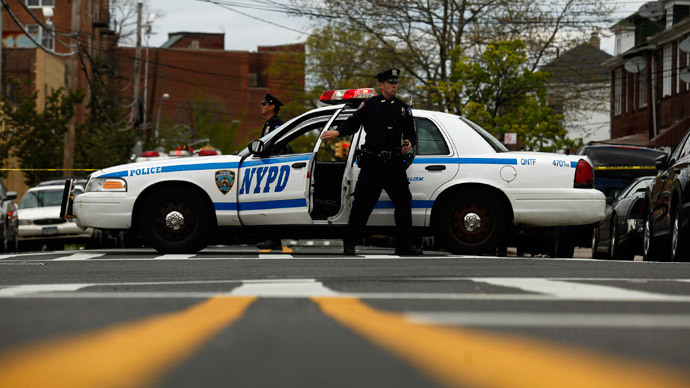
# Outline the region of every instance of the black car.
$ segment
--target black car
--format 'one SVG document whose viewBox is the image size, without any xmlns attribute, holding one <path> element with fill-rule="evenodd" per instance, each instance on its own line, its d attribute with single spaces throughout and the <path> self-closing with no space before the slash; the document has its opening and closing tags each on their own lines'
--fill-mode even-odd
<svg viewBox="0 0 690 388">
<path fill-rule="evenodd" d="M 0 180 L 0 252 L 18 251 L 18 228 L 17 207 L 13 200 L 17 199 L 17 193 L 13 191 L 8 191 Z"/>
<path fill-rule="evenodd" d="M 690 132 L 688 130 L 670 155 L 665 155 L 657 159 L 657 167 L 659 173 L 653 183 L 648 187 L 645 199 L 644 240 L 644 260 L 660 260 L 687 261 L 690 257 L 690 232 L 687 227 L 690 219 L 690 186 L 688 182 L 690 178 Z"/>
<path fill-rule="evenodd" d="M 655 177 L 649 176 L 637 179 L 612 199 L 607 198 L 606 215 L 601 224 L 594 229 L 592 237 L 592 258 L 599 259 L 632 260 L 635 255 L 642 254 L 644 203 L 646 188 L 654 181 Z"/>
</svg>

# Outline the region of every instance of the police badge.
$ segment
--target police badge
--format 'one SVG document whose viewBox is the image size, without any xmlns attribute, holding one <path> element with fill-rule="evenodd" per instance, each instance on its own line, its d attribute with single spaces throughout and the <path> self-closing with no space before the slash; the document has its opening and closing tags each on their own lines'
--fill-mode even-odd
<svg viewBox="0 0 690 388">
<path fill-rule="evenodd" d="M 235 178 L 235 172 L 228 170 L 220 170 L 215 172 L 216 183 L 217 187 L 224 195 L 228 193 L 232 188 L 234 184 Z"/>
</svg>

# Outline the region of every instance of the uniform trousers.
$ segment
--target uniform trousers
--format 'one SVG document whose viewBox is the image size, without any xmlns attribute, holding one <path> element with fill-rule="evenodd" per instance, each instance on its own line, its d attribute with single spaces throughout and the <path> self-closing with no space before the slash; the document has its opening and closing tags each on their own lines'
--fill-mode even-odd
<svg viewBox="0 0 690 388">
<path fill-rule="evenodd" d="M 345 246 L 354 246 L 361 240 L 366 225 L 370 215 L 377 203 L 382 190 L 385 190 L 395 206 L 394 216 L 396 225 L 396 246 L 404 248 L 411 246 L 412 228 L 411 203 L 412 196 L 410 192 L 406 169 L 401 159 L 384 160 L 373 157 L 361 156 L 359 163 L 361 169 L 355 188 L 353 204 L 349 219 L 348 231 L 344 239 Z"/>
</svg>

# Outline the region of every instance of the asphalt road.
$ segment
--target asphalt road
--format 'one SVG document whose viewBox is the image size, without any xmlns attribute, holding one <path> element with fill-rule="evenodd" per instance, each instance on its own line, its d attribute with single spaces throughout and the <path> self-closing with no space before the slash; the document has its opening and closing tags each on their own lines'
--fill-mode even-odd
<svg viewBox="0 0 690 388">
<path fill-rule="evenodd" d="M 213 247 L 192 255 L 162 255 L 150 250 L 37 252 L 0 256 L 0 387 L 531 387 L 689 387 L 690 379 L 690 263 L 623 262 L 549 258 L 452 256 L 441 252 L 426 252 L 422 258 L 402 258 L 391 255 L 392 250 L 369 247 L 358 251 L 359 257 L 343 257 L 339 246 L 297 246 L 282 252 L 260 252 L 251 246 Z"/>
</svg>

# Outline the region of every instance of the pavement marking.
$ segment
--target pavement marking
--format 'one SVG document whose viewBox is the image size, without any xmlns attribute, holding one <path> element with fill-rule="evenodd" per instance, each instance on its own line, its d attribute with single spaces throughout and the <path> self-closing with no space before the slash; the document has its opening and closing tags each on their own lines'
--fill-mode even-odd
<svg viewBox="0 0 690 388">
<path fill-rule="evenodd" d="M 314 279 L 280 279 L 278 280 L 252 280 L 244 281 L 242 285 L 232 290 L 229 294 L 233 296 L 251 296 L 262 297 L 285 298 L 307 298 L 315 296 L 336 296 L 341 294 L 324 286 L 321 282 Z"/>
<path fill-rule="evenodd" d="M 654 293 L 642 291 L 630 290 L 618 287 L 579 283 L 567 281 L 559 281 L 540 278 L 473 278 L 472 281 L 490 284 L 493 285 L 520 289 L 529 292 L 551 295 L 561 298 L 577 298 L 581 300 L 598 300 L 605 298 L 608 300 L 651 300 L 666 299 L 668 295 Z"/>
<path fill-rule="evenodd" d="M 52 339 L 18 347 L 0 353 L 0 387 L 50 387 L 83 388 L 98 387 L 103 388 L 152 386 L 167 371 L 187 358 L 201 347 L 214 335 L 240 318 L 256 298 L 245 297 L 241 298 L 211 298 L 182 311 L 165 314 L 129 323 L 117 325 L 101 330 Z"/>
<path fill-rule="evenodd" d="M 54 259 L 53 261 L 80 261 L 89 260 L 94 258 L 101 257 L 106 255 L 106 253 L 76 253 L 69 256 L 62 257 Z"/>
<path fill-rule="evenodd" d="M 195 254 L 164 254 L 166 255 L 159 256 L 154 258 L 154 260 L 187 260 L 197 255 Z"/>
<path fill-rule="evenodd" d="M 273 259 L 294 259 L 293 255 L 289 254 L 284 254 L 277 253 L 273 254 L 260 254 L 258 255 L 258 259 L 270 260 Z M 256 259 L 254 258 L 248 258 L 251 259 Z"/>
<path fill-rule="evenodd" d="M 685 372 L 641 362 L 553 344 L 547 342 L 505 334 L 487 334 L 480 331 L 419 324 L 407 320 L 404 315 L 375 309 L 354 298 L 322 298 L 311 298 L 321 309 L 323 313 L 379 346 L 391 352 L 436 380 L 450 387 L 478 386 L 489 388 L 580 388 L 606 388 L 615 387 L 638 388 L 687 388 L 690 381 L 690 376 Z"/>
<path fill-rule="evenodd" d="M 58 292 L 73 292 L 85 287 L 93 286 L 95 284 L 36 284 L 32 285 L 21 285 L 5 287 L 0 289 L 0 297 L 16 297 L 31 294 Z"/>
<path fill-rule="evenodd" d="M 4 255 L 0 255 L 0 260 L 11 259 L 21 259 L 25 257 L 35 256 L 46 255 L 55 255 L 60 253 L 58 252 L 47 251 L 45 252 L 40 252 L 22 253 L 8 254 Z"/>
<path fill-rule="evenodd" d="M 406 317 L 412 322 L 448 325 L 456 325 L 490 327 L 571 327 L 604 328 L 678 328 L 686 329 L 690 328 L 690 315 L 675 314 L 620 314 L 544 313 L 472 313 L 440 312 L 405 312 Z"/>
</svg>

